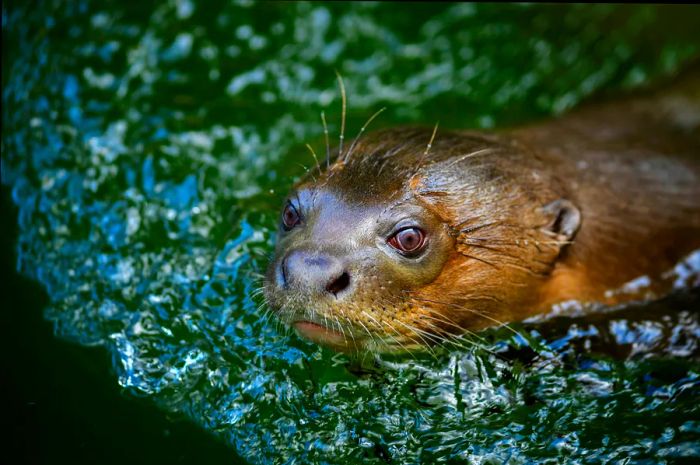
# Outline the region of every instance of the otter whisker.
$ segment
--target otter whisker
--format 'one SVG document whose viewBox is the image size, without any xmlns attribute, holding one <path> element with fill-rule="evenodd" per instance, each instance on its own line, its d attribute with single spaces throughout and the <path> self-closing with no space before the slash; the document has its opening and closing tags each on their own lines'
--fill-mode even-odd
<svg viewBox="0 0 700 465">
<path fill-rule="evenodd" d="M 437 131 L 440 122 L 436 122 L 432 134 L 419 162 L 417 168 L 414 173 L 417 173 L 421 169 L 425 162 L 432 147 Z"/>
<path fill-rule="evenodd" d="M 437 358 L 434 350 L 425 340 L 425 339 L 420 336 L 417 332 L 416 334 L 423 342 L 423 348 L 428 351 L 433 358 L 437 360 Z M 385 305 L 389 306 L 393 305 L 391 301 L 385 298 L 381 297 L 379 301 L 381 305 L 382 304 L 387 304 Z M 404 336 L 392 325 L 385 322 L 385 325 L 392 329 L 400 337 Z M 415 331 L 411 330 L 411 331 L 415 333 Z M 366 315 L 371 317 L 369 314 Z M 377 321 L 372 318 L 375 322 Z"/>
<path fill-rule="evenodd" d="M 330 152 L 329 133 L 327 124 L 325 116 L 325 114 L 322 110 L 321 115 L 321 119 L 322 121 L 325 140 L 326 150 L 326 169 L 330 168 Z"/>
<path fill-rule="evenodd" d="M 257 248 L 252 248 L 248 250 L 252 253 L 250 254 L 261 256 L 267 259 L 268 260 L 270 260 L 275 257 L 273 252 L 268 252 L 264 250 Z M 254 266 L 258 267 L 257 266 L 257 262 L 253 261 Z"/>
<path fill-rule="evenodd" d="M 264 311 L 262 316 L 261 319 L 262 324 L 266 326 L 269 324 L 269 321 L 273 314 L 272 310 L 268 308 Z"/>
<path fill-rule="evenodd" d="M 540 271 L 536 271 L 526 266 L 515 263 L 508 262 L 503 260 L 502 265 L 520 270 L 534 276 L 547 276 L 550 270 Z"/>
<path fill-rule="evenodd" d="M 481 262 L 490 266 L 496 269 L 501 269 L 497 265 L 485 259 L 468 254 L 462 250 L 458 250 L 459 253 L 464 256 Z"/>
<path fill-rule="evenodd" d="M 462 244 L 481 249 L 491 251 L 506 257 L 522 261 L 526 261 L 521 258 L 505 252 L 501 248 L 494 247 L 487 245 L 482 244 L 474 243 L 469 240 L 465 241 L 460 241 Z"/>
<path fill-rule="evenodd" d="M 413 350 L 412 350 L 401 342 L 400 338 L 397 337 L 387 333 L 387 337 L 390 338 L 391 342 L 397 344 L 403 351 L 405 353 L 409 354 L 414 361 L 418 360 Z M 392 326 L 387 324 L 390 328 L 394 329 Z M 398 331 L 397 334 L 399 334 Z"/>
<path fill-rule="evenodd" d="M 446 332 L 443 329 L 431 322 L 421 321 L 429 328 L 435 330 L 434 337 L 439 339 L 438 343 L 443 344 L 449 344 L 453 346 L 462 350 L 469 349 L 463 344 L 467 342 L 472 344 L 472 347 L 475 347 L 481 349 L 481 346 L 473 342 L 474 341 L 461 340 Z"/>
<path fill-rule="evenodd" d="M 493 355 L 497 354 L 483 345 L 471 340 L 464 337 L 459 337 L 443 330 L 438 326 L 430 322 L 423 322 L 431 328 L 435 329 L 439 331 L 439 335 L 444 338 L 443 342 L 449 344 L 453 345 L 455 347 L 464 350 L 469 348 L 464 345 L 469 344 L 473 347 Z M 470 335 L 474 335 L 474 333 L 468 332 Z"/>
<path fill-rule="evenodd" d="M 343 313 L 343 318 L 347 321 L 348 325 L 348 331 L 352 339 L 355 346 L 356 348 L 357 346 L 357 345 L 352 329 L 352 322 L 342 311 L 341 309 L 341 313 Z"/>
<path fill-rule="evenodd" d="M 546 275 L 549 271 L 538 272 L 533 270 L 527 266 L 527 261 L 524 259 L 512 254 L 507 253 L 500 249 L 479 244 L 470 243 L 470 242 L 461 241 L 461 244 L 480 249 L 489 251 L 502 257 L 506 257 L 516 262 L 511 262 L 503 259 L 500 263 L 504 266 L 509 266 L 526 272 L 533 275 L 541 276 Z M 549 265 L 548 263 L 540 261 L 532 260 L 543 265 Z M 520 262 L 526 265 L 519 265 L 517 262 Z M 460 251 L 463 255 L 468 256 L 464 252 Z M 471 256 L 471 258 L 476 258 L 475 256 Z"/>
<path fill-rule="evenodd" d="M 425 343 L 427 347 L 431 347 L 428 343 L 430 341 L 440 343 L 444 339 L 438 335 L 434 334 L 428 332 L 407 324 L 400 320 L 396 320 L 396 322 L 402 325 L 408 329 L 412 331 Z M 428 340 L 422 337 L 423 334 Z"/>
<path fill-rule="evenodd" d="M 462 228 L 462 226 L 473 221 L 475 219 L 470 218 L 456 225 L 454 228 L 458 233 L 467 234 L 485 228 L 495 225 L 499 224 L 499 222 L 495 221 L 467 227 Z"/>
<path fill-rule="evenodd" d="M 336 315 L 332 315 L 335 320 L 337 324 L 338 329 L 341 333 L 342 334 L 346 344 L 347 346 L 347 337 L 343 328 L 340 322 L 340 321 Z"/>
<path fill-rule="evenodd" d="M 330 328 L 328 320 L 327 312 L 325 310 L 322 314 L 324 319 L 324 323 L 325 327 Z"/>
<path fill-rule="evenodd" d="M 395 321 L 408 329 L 418 336 L 429 350 L 431 349 L 430 341 L 439 343 L 441 342 L 441 338 L 428 332 L 419 329 L 405 323 L 398 319 Z M 425 335 L 425 339 L 423 336 L 421 335 Z"/>
<path fill-rule="evenodd" d="M 274 318 L 275 324 L 275 331 L 278 333 L 282 333 L 288 336 L 289 332 L 289 326 L 283 324 L 284 331 L 280 331 L 280 326 L 283 322 L 282 318 L 286 319 L 284 320 L 288 319 L 286 315 L 288 308 L 287 302 L 283 303 L 278 312 L 278 314 L 283 317 L 281 318 Z"/>
<path fill-rule="evenodd" d="M 255 309 L 254 313 L 256 313 L 256 314 L 265 306 L 265 302 L 261 302 L 255 305 Z"/>
<path fill-rule="evenodd" d="M 307 148 L 311 153 L 315 161 L 317 169 L 319 172 L 320 173 L 321 172 L 321 168 L 316 154 L 311 145 L 307 143 L 308 144 L 305 144 Z M 314 177 L 314 182 L 316 182 L 315 178 Z"/>
<path fill-rule="evenodd" d="M 500 327 L 504 327 L 513 333 L 525 340 L 528 339 L 519 332 L 513 328 L 506 322 L 497 319 L 477 310 L 468 307 L 462 306 L 456 304 L 432 300 L 416 298 L 416 299 L 440 305 L 445 305 L 462 310 L 465 310 L 473 313 L 481 317 L 489 320 L 495 323 Z"/>
<path fill-rule="evenodd" d="M 374 318 L 369 314 L 366 315 L 378 324 L 378 329 L 381 330 L 382 326 L 386 326 L 394 332 L 398 337 L 385 333 L 401 346 L 402 349 L 410 353 L 411 349 L 405 345 L 400 343 L 400 340 L 404 340 L 405 343 L 407 338 L 411 345 L 416 345 L 415 341 L 411 340 L 397 330 L 395 326 L 389 322 L 384 321 L 384 320 L 380 323 Z M 379 304 L 391 306 L 392 302 L 384 297 L 380 297 Z M 430 347 L 426 345 L 421 345 L 420 347 L 428 351 L 433 358 L 435 358 L 435 355 Z M 415 361 L 419 360 L 412 354 Z"/>
<path fill-rule="evenodd" d="M 431 148 L 436 135 L 439 124 L 439 122 L 436 122 L 430 139 L 423 154 L 423 159 L 424 161 L 428 154 Z"/>
<path fill-rule="evenodd" d="M 452 303 L 444 302 L 436 300 L 422 298 L 413 296 L 412 299 L 416 300 L 435 304 L 442 305 L 446 305 L 455 308 L 463 309 L 475 314 L 478 316 L 488 319 L 490 318 L 493 319 L 483 312 L 469 307 L 467 307 Z M 495 320 L 499 324 L 505 324 L 505 323 Z M 471 300 L 476 300 L 472 298 Z"/>
<path fill-rule="evenodd" d="M 260 283 L 265 277 L 265 275 L 256 270 L 244 270 L 243 272 L 245 276 L 249 277 L 252 279 L 258 280 Z"/>
<path fill-rule="evenodd" d="M 494 153 L 500 150 L 500 148 L 487 147 L 461 156 L 449 163 L 446 167 L 451 167 L 456 164 L 466 159 L 471 158 L 478 156 L 483 155 Z"/>
<path fill-rule="evenodd" d="M 317 182 L 316 178 L 308 167 L 301 163 L 297 162 L 296 164 L 304 169 L 304 171 L 310 175 L 314 181 L 315 182 Z"/>
<path fill-rule="evenodd" d="M 254 298 L 260 295 L 264 292 L 265 289 L 263 285 L 262 287 L 258 287 L 252 290 L 249 295 L 250 298 Z"/>
<path fill-rule="evenodd" d="M 374 347 L 378 345 L 375 340 L 374 336 L 359 318 L 357 321 L 357 322 L 365 331 L 372 341 Z"/>
<path fill-rule="evenodd" d="M 543 253 L 542 245 L 547 246 L 551 245 L 562 246 L 573 244 L 575 241 L 540 241 L 532 239 L 524 239 L 513 242 L 490 238 L 476 237 L 470 237 L 459 241 L 463 244 L 474 247 L 489 250 L 523 262 L 525 261 L 506 253 L 503 248 L 493 246 L 516 247 L 521 248 L 531 245 L 535 247 L 539 253 Z M 549 268 L 552 264 L 549 261 L 535 257 L 531 257 L 532 261 Z M 489 246 L 474 242 L 484 242 L 493 245 Z"/>
<path fill-rule="evenodd" d="M 345 86 L 342 77 L 338 71 L 335 71 L 337 79 L 341 94 L 342 105 L 341 124 L 341 128 L 339 140 L 339 159 L 343 159 L 343 145 L 345 128 L 346 116 L 346 109 L 347 103 Z"/>
<path fill-rule="evenodd" d="M 472 336 L 480 340 L 484 343 L 486 343 L 485 339 L 481 337 L 477 334 L 470 330 L 454 322 L 454 321 L 443 315 L 439 314 L 442 318 L 437 317 L 438 314 L 432 312 L 432 309 L 429 309 L 431 313 L 428 315 L 424 314 L 420 316 L 426 318 L 439 322 L 445 323 L 455 328 L 460 331 L 464 334 Z M 429 323 L 432 326 L 437 328 L 444 332 L 447 337 L 458 337 L 455 335 L 447 332 Z M 473 341 L 467 341 L 485 350 L 489 350 L 484 347 Z"/>
<path fill-rule="evenodd" d="M 576 241 L 571 240 L 569 241 L 564 240 L 562 241 L 553 240 L 549 241 L 542 241 L 531 239 L 522 240 L 517 242 L 505 241 L 493 238 L 471 237 L 468 240 L 489 242 L 489 243 L 508 246 L 516 246 L 521 247 L 528 244 L 545 245 L 567 245 L 572 244 Z"/>
<path fill-rule="evenodd" d="M 314 307 L 310 307 L 309 310 L 311 314 L 310 317 L 310 321 L 316 321 L 316 310 Z"/>
<path fill-rule="evenodd" d="M 264 308 L 263 317 L 263 318 L 267 315 L 273 314 L 274 312 L 275 311 L 271 308 L 267 306 L 265 302 L 262 302 L 257 308 L 256 312 L 258 312 L 262 309 Z"/>
<path fill-rule="evenodd" d="M 385 322 L 381 323 L 365 310 L 361 310 L 362 314 L 363 314 L 376 323 L 377 327 L 377 330 L 381 330 L 382 326 L 387 326 L 395 332 L 400 336 L 402 335 L 391 325 Z M 397 339 L 389 334 L 386 334 L 390 337 L 404 349 L 408 352 L 408 349 Z"/>
<path fill-rule="evenodd" d="M 357 135 L 350 146 L 347 153 L 343 159 L 345 163 L 351 156 L 355 146 L 358 141 L 366 129 L 377 116 L 387 109 L 383 107 L 372 115 L 367 121 L 361 128 Z"/>
<path fill-rule="evenodd" d="M 463 226 L 474 221 L 480 219 L 479 217 L 473 217 L 465 220 L 450 228 L 454 231 L 458 233 L 469 234 L 473 232 L 487 227 L 496 226 L 507 228 L 518 229 L 523 229 L 522 225 L 515 224 L 497 221 L 488 222 L 479 224 L 472 226 L 465 227 Z"/>
<path fill-rule="evenodd" d="M 396 333 L 399 337 L 392 336 L 392 335 L 387 333 L 387 336 L 391 338 L 391 340 L 399 345 L 405 352 L 410 354 L 413 359 L 417 361 L 417 359 L 414 353 L 408 347 L 404 345 L 401 341 L 402 334 L 398 332 L 394 326 L 384 321 L 384 326 L 388 327 Z"/>
<path fill-rule="evenodd" d="M 265 291 L 265 287 L 263 286 L 261 287 L 257 287 L 252 290 L 248 295 L 251 299 L 258 296 L 264 292 Z"/>
<path fill-rule="evenodd" d="M 396 321 L 401 324 L 414 334 L 420 339 L 422 343 L 421 347 L 426 350 L 433 360 L 437 361 L 438 359 L 437 355 L 433 347 L 433 345 L 439 344 L 443 341 L 441 339 L 431 335 L 428 333 L 420 330 L 404 323 L 399 320 Z M 424 338 L 421 333 L 425 334 L 428 339 Z"/>
<path fill-rule="evenodd" d="M 365 310 L 361 310 L 362 314 L 363 314 L 373 321 L 377 326 L 378 329 L 381 328 L 382 324 L 370 314 L 366 311 Z"/>
</svg>

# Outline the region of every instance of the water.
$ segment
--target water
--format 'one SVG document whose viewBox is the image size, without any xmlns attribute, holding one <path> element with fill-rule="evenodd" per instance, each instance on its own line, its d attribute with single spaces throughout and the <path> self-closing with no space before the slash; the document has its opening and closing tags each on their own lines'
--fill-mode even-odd
<svg viewBox="0 0 700 465">
<path fill-rule="evenodd" d="M 698 7 L 587 5 L 270 4 L 218 2 L 196 4 L 187 0 L 165 2 L 156 8 L 122 2 L 45 2 L 41 6 L 3 5 L 3 90 L 2 177 L 19 209 L 18 270 L 46 288 L 50 302 L 44 313 L 58 337 L 84 345 L 105 347 L 112 355 L 117 384 L 174 415 L 184 416 L 221 438 L 250 463 L 595 463 L 630 459 L 638 463 L 676 463 L 700 458 L 700 332 L 697 293 L 594 317 L 565 318 L 485 332 L 481 348 L 440 348 L 434 352 L 362 364 L 319 348 L 262 319 L 264 304 L 255 294 L 272 245 L 282 197 L 313 160 L 303 146 L 308 141 L 322 151 L 321 110 L 327 115 L 331 133 L 337 135 L 341 113 L 333 69 L 343 73 L 348 91 L 351 135 L 378 107 L 387 106 L 374 128 L 410 122 L 447 127 L 499 127 L 563 112 L 595 92 L 618 93 L 670 74 L 700 52 L 700 36 L 694 28 Z"/>
</svg>

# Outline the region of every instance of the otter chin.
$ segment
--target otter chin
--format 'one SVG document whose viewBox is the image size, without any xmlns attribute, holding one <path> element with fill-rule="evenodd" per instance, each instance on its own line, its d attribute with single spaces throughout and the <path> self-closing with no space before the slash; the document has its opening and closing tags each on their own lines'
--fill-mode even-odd
<svg viewBox="0 0 700 465">
<path fill-rule="evenodd" d="M 618 101 L 590 104 L 560 118 L 520 128 L 496 131 L 438 131 L 428 128 L 396 128 L 370 133 L 335 151 L 335 160 L 296 184 L 283 205 L 276 249 L 265 278 L 265 296 L 269 306 L 302 337 L 337 350 L 404 351 L 491 326 L 522 320 L 548 311 L 556 304 L 567 301 L 613 305 L 640 298 L 641 292 L 613 292 L 638 277 L 648 277 L 644 299 L 671 291 L 667 272 L 680 260 L 700 247 L 700 74 L 695 70 L 662 90 L 627 97 Z"/>
</svg>

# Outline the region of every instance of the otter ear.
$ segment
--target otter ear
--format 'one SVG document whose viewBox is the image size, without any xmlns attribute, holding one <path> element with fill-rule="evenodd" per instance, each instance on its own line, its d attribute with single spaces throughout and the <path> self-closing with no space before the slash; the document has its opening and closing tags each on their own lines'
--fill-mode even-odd
<svg viewBox="0 0 700 465">
<path fill-rule="evenodd" d="M 564 199 L 558 199 L 544 206 L 543 210 L 547 216 L 551 218 L 550 222 L 544 228 L 547 232 L 556 236 L 561 240 L 570 241 L 573 239 L 581 224 L 581 215 L 579 210 L 571 201 Z"/>
</svg>

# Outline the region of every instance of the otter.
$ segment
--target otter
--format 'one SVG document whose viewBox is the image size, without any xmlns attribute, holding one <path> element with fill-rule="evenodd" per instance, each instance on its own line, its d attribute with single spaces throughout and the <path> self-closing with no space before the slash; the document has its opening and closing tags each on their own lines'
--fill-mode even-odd
<svg viewBox="0 0 700 465">
<path fill-rule="evenodd" d="M 611 305 L 670 292 L 668 273 L 679 261 L 700 248 L 700 68 L 696 68 L 663 89 L 629 95 L 617 101 L 591 102 L 562 117 L 521 127 L 492 131 L 439 131 L 429 128 L 393 128 L 366 134 L 344 148 L 341 141 L 335 161 L 297 183 L 283 206 L 275 253 L 265 277 L 264 293 L 268 305 L 303 337 L 338 350 L 405 351 L 466 333 L 539 315 L 564 302 Z M 648 284 L 639 292 L 616 292 L 627 283 L 642 276 Z"/>
</svg>

